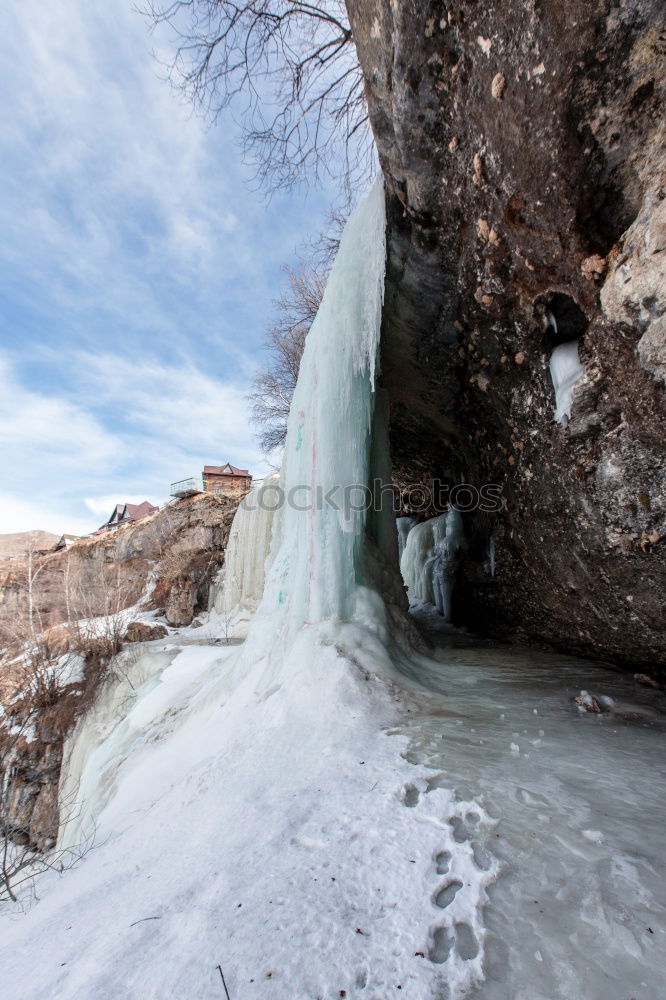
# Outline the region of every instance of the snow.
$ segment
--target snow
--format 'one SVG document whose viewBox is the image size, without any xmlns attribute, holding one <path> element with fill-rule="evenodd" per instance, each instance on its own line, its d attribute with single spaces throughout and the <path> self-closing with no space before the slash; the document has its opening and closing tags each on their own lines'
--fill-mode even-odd
<svg viewBox="0 0 666 1000">
<path fill-rule="evenodd" d="M 367 676 L 337 652 L 331 636 L 306 628 L 292 647 L 293 660 L 301 667 L 298 687 L 257 691 L 254 675 L 238 676 L 235 650 L 187 647 L 153 673 L 146 664 L 161 654 L 145 655 L 146 681 L 113 726 L 106 707 L 89 723 L 84 780 L 87 820 L 96 820 L 95 847 L 76 870 L 40 883 L 41 902 L 18 922 L 8 922 L 2 948 L 5 982 L 14 982 L 21 997 L 163 997 L 166 982 L 172 996 L 216 996 L 216 964 L 221 963 L 232 996 L 335 997 L 342 988 L 351 996 L 385 997 L 401 986 L 405 996 L 430 996 L 449 938 L 438 929 L 466 925 L 481 934 L 478 915 L 494 872 L 478 874 L 470 845 L 456 842 L 450 821 L 473 812 L 490 823 L 476 802 L 457 802 L 446 788 L 426 795 L 428 772 L 400 759 L 407 741 L 384 731 L 396 718 L 397 705 L 382 682 Z M 479 958 L 464 960 L 454 948 L 448 966 L 448 977 L 465 981 L 481 972 Z M 40 963 L 28 968 L 10 944 L 26 935 L 40 942 Z M 462 885 L 452 901 L 432 901 L 452 883 Z"/>
<path fill-rule="evenodd" d="M 570 417 L 574 389 L 584 371 L 584 366 L 579 362 L 578 351 L 578 342 L 574 340 L 557 345 L 552 352 L 550 360 L 550 372 L 555 394 L 555 420 L 562 424 Z"/>
<path fill-rule="evenodd" d="M 430 767 L 429 788 L 454 788 L 458 796 L 480 801 L 488 814 L 500 820 L 484 843 L 501 873 L 488 890 L 489 902 L 484 911 L 485 983 L 472 995 L 480 1000 L 535 1000 L 655 998 L 663 994 L 663 951 L 666 940 L 666 889 L 662 861 L 666 806 L 663 795 L 666 697 L 658 694 L 659 714 L 653 698 L 642 692 L 643 704 L 637 705 L 634 679 L 570 657 L 523 650 L 468 645 L 457 649 L 433 636 L 437 648 L 431 657 L 415 655 L 401 662 L 404 684 L 413 683 L 421 688 L 420 710 L 407 714 L 398 732 L 412 734 L 407 760 Z M 614 703 L 614 713 L 578 713 L 571 700 L 581 687 L 591 692 L 606 691 Z M 470 822 L 457 835 L 476 840 Z M 533 957 L 538 949 L 542 959 L 536 966 Z"/>
</svg>

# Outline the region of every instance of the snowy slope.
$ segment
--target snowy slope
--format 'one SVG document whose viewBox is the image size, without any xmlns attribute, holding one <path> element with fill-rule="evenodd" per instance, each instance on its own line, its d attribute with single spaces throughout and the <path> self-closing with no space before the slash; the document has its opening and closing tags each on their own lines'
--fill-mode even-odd
<svg viewBox="0 0 666 1000">
<path fill-rule="evenodd" d="M 410 788 L 425 784 L 425 774 L 400 758 L 407 741 L 385 733 L 397 710 L 386 686 L 341 657 L 332 643 L 336 636 L 305 629 L 291 653 L 295 664 L 287 683 L 266 687 L 260 668 L 243 676 L 242 650 L 192 646 L 151 655 L 165 667 L 135 691 L 118 692 L 125 719 L 97 723 L 99 746 L 89 734 L 87 765 L 104 784 L 106 805 L 96 817 L 95 847 L 74 871 L 41 880 L 40 901 L 24 916 L 3 919 L 1 996 L 30 998 L 221 997 L 218 963 L 222 965 L 231 997 L 332 998 L 341 995 L 383 999 L 401 988 L 403 997 L 430 997 L 441 968 L 426 957 L 436 925 L 433 896 L 454 877 L 470 885 L 456 897 L 457 919 L 469 921 L 480 936 L 479 911 L 491 873 L 478 873 L 468 844 L 455 844 L 448 820 L 478 806 L 452 802 L 451 793 L 441 788 L 411 806 Z M 479 963 L 454 956 L 447 965 L 449 980 L 465 982 L 479 974 Z M 438 875 L 436 857 L 446 850 L 452 854 L 450 878 Z M 39 963 L 28 960 L 38 941 Z"/>
</svg>

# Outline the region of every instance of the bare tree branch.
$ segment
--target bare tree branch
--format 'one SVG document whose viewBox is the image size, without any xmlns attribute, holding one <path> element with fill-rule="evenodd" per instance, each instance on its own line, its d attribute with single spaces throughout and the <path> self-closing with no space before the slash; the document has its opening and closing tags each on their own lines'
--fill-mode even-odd
<svg viewBox="0 0 666 1000">
<path fill-rule="evenodd" d="M 317 0 L 316 4 L 294 0 L 255 0 L 241 3 L 230 0 L 149 0 L 144 12 L 154 26 L 168 25 L 175 36 L 176 52 L 166 69 L 171 82 L 213 122 L 225 108 L 231 108 L 240 121 L 245 157 L 255 166 L 257 178 L 268 190 L 291 187 L 306 178 L 343 180 L 348 197 L 359 186 L 367 183 L 374 169 L 374 146 L 368 125 L 362 73 L 357 61 L 344 0 Z"/>
<path fill-rule="evenodd" d="M 277 311 L 277 322 L 267 333 L 265 341 L 266 357 L 254 380 L 249 399 L 251 406 L 251 420 L 257 429 L 260 445 L 265 452 L 269 453 L 284 443 L 291 400 L 297 379 L 306 336 L 315 318 L 323 295 L 326 282 L 326 271 L 302 263 L 298 269 L 285 268 L 289 283 L 289 289 L 274 303 Z"/>
</svg>

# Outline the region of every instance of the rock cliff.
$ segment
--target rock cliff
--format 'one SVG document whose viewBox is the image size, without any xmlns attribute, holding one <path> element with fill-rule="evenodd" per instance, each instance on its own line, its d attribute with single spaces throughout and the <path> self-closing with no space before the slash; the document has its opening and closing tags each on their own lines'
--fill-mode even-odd
<svg viewBox="0 0 666 1000">
<path fill-rule="evenodd" d="M 238 500 L 209 494 L 198 494 L 172 504 L 150 517 L 103 534 L 79 540 L 68 550 L 36 559 L 32 568 L 34 616 L 40 627 L 48 627 L 72 619 L 111 613 L 134 604 L 152 583 L 151 606 L 164 608 L 168 624 L 176 626 L 188 625 L 197 612 L 207 607 L 210 581 L 223 563 L 226 543 Z M 0 562 L 0 629 L 28 616 L 30 568 L 25 561 Z"/>
<path fill-rule="evenodd" d="M 666 341 L 665 323 L 666 195 L 663 101 L 666 84 L 666 41 L 662 3 L 652 0 L 567 5 L 560 0 L 517 0 L 515 4 L 381 0 L 347 0 L 388 197 L 389 255 L 383 338 L 382 380 L 391 400 L 391 453 L 399 482 L 500 484 L 504 505 L 500 514 L 468 511 L 464 519 L 469 545 L 454 594 L 454 618 L 492 636 L 552 646 L 630 666 L 666 667 L 663 597 L 666 574 L 666 496 L 664 484 Z M 548 359 L 554 346 L 576 340 L 585 372 L 575 388 L 569 422 L 556 423 Z"/>
<path fill-rule="evenodd" d="M 166 627 L 138 621 L 127 622 L 127 616 L 117 614 L 144 598 L 144 608 L 162 609 L 168 625 L 187 626 L 198 611 L 207 608 L 210 583 L 221 566 L 238 499 L 201 494 L 175 502 L 152 517 L 76 543 L 67 551 L 34 558 L 32 565 L 15 559 L 0 566 L 0 800 L 0 827 L 15 843 L 43 852 L 54 845 L 59 821 L 58 787 L 65 739 L 79 715 L 92 704 L 111 667 L 112 658 L 124 644 L 150 641 L 167 635 Z M 107 614 L 109 626 L 85 626 L 86 619 Z M 32 592 L 34 638 L 30 626 L 30 588 Z M 66 680 L 73 669 L 74 680 Z"/>
</svg>

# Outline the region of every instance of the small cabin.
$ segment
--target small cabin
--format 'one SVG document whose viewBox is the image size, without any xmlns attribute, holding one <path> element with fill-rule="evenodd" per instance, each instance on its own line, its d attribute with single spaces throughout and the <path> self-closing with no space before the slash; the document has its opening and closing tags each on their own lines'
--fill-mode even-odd
<svg viewBox="0 0 666 1000">
<path fill-rule="evenodd" d="M 52 551 L 60 551 L 69 549 L 74 542 L 78 540 L 80 536 L 76 536 L 72 534 L 63 534 L 53 547 Z"/>
<path fill-rule="evenodd" d="M 204 466 L 201 476 L 194 476 L 171 484 L 170 495 L 179 499 L 202 492 L 235 497 L 244 495 L 251 489 L 252 477 L 248 470 L 235 467 L 230 462 L 222 466 Z"/>
</svg>

